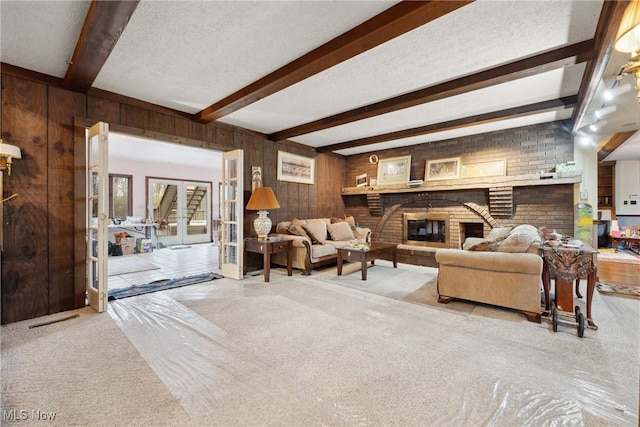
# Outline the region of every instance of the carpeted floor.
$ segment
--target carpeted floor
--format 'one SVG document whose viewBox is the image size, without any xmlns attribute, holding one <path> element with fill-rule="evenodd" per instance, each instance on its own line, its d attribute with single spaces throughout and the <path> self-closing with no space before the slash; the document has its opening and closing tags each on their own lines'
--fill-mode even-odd
<svg viewBox="0 0 640 427">
<path fill-rule="evenodd" d="M 330 267 L 321 271 L 317 279 L 401 301 L 410 302 L 429 306 L 440 309 L 451 310 L 468 314 L 473 310 L 476 304 L 462 301 L 452 301 L 447 304 L 438 303 L 437 284 L 437 268 L 417 266 L 406 264 L 399 264 L 397 269 L 393 268 L 392 262 L 385 260 L 376 260 L 375 266 L 368 265 L 367 281 L 361 280 L 360 263 L 348 263 L 343 266 L 343 276 L 337 276 L 337 267 Z"/>
<path fill-rule="evenodd" d="M 525 425 L 638 426 L 639 300 L 594 295 L 593 310 L 598 330 L 588 329 L 580 340 L 572 327 L 563 325 L 554 333 L 549 322 L 539 324 L 526 321 L 520 313 L 480 305 L 467 315 L 419 304 L 411 304 L 321 279 L 322 272 L 288 277 L 285 269 L 273 269 L 269 284 L 260 275 L 242 280 L 218 279 L 213 287 L 205 283 L 110 302 L 108 313 L 96 314 L 90 309 L 76 310 L 80 317 L 31 329 L 31 325 L 71 314 L 63 313 L 2 326 L 2 407 L 5 412 L 36 409 L 57 413 L 54 425 L 99 426 L 184 426 L 309 425 L 504 426 Z M 377 265 L 368 271 L 370 279 L 383 275 Z M 41 425 L 41 421 L 31 420 L 14 425 Z M 420 280 L 433 281 L 424 274 Z"/>
</svg>

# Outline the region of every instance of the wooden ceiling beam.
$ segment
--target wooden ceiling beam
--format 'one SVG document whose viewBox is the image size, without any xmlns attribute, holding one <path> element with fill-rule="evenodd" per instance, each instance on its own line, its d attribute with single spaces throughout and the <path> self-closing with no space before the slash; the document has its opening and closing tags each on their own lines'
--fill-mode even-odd
<svg viewBox="0 0 640 427">
<path fill-rule="evenodd" d="M 503 110 L 465 117 L 449 121 L 422 126 L 354 140 L 316 148 L 317 152 L 321 153 L 346 149 L 412 137 L 431 134 L 438 132 L 462 128 L 504 120 L 555 110 L 559 108 L 571 108 L 577 104 L 577 95 L 576 95 L 525 105 Z"/>
<path fill-rule="evenodd" d="M 632 136 L 636 131 L 628 131 L 614 134 L 598 152 L 598 161 L 603 161 L 604 159 L 618 148 Z"/>
<path fill-rule="evenodd" d="M 360 54 L 423 25 L 437 19 L 474 1 L 475 0 L 453 1 L 433 1 L 402 1 L 370 19 L 317 48 L 275 71 L 195 114 L 193 119 L 202 123 L 209 123 L 238 110 Z"/>
<path fill-rule="evenodd" d="M 555 69 L 588 61 L 595 56 L 595 41 L 591 39 L 526 58 L 477 73 L 454 79 L 372 104 L 347 111 L 294 127 L 270 134 L 268 138 L 273 141 L 278 141 L 348 123 L 361 120 L 461 94 L 545 72 Z"/>
<path fill-rule="evenodd" d="M 610 59 L 618 29 L 620 25 L 623 13 L 629 1 L 604 1 L 594 37 L 595 43 L 595 55 L 593 59 L 589 61 L 585 70 L 578 94 L 578 105 L 572 116 L 573 130 L 575 133 L 581 127 L 588 108 L 592 103 L 599 85 L 602 79 Z"/>
<path fill-rule="evenodd" d="M 66 89 L 86 93 L 92 85 L 109 56 L 139 3 L 139 0 L 114 1 L 93 0 L 86 17 L 72 57 L 64 78 L 63 84 Z"/>
</svg>

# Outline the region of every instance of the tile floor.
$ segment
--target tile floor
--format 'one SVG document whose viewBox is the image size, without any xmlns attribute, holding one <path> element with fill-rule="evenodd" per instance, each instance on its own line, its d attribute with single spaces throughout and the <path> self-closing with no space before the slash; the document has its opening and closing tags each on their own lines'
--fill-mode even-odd
<svg viewBox="0 0 640 427">
<path fill-rule="evenodd" d="M 108 276 L 108 289 L 114 289 L 149 283 L 159 280 L 179 278 L 209 272 L 219 272 L 219 264 L 218 260 L 219 248 L 216 243 L 205 243 L 203 244 L 193 244 L 181 249 L 174 249 L 167 247 L 156 249 L 152 252 L 125 256 L 143 259 L 157 265 L 159 269 L 143 271 L 118 275 Z"/>
</svg>

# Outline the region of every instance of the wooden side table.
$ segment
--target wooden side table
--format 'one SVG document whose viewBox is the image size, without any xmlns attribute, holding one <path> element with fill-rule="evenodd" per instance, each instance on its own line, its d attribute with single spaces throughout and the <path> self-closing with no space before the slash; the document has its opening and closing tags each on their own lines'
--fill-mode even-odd
<svg viewBox="0 0 640 427">
<path fill-rule="evenodd" d="M 288 276 L 292 276 L 292 240 L 270 241 L 260 241 L 256 238 L 248 238 L 244 240 L 244 261 L 243 265 L 246 265 L 246 256 L 247 252 L 263 254 L 264 281 L 269 282 L 270 275 L 271 253 L 287 252 L 287 272 Z"/>
<path fill-rule="evenodd" d="M 595 287 L 597 268 L 597 250 L 584 243 L 576 247 L 565 246 L 551 247 L 545 244 L 542 249 L 542 254 L 544 259 L 543 278 L 543 284 L 545 295 L 545 310 L 550 308 L 550 280 L 555 278 L 556 303 L 558 310 L 569 312 L 573 311 L 573 284 L 575 280 L 577 286 L 581 277 L 587 277 L 587 322 L 590 327 L 597 329 L 592 317 L 591 309 L 592 299 Z M 576 288 L 576 294 L 580 296 L 579 292 Z"/>
</svg>

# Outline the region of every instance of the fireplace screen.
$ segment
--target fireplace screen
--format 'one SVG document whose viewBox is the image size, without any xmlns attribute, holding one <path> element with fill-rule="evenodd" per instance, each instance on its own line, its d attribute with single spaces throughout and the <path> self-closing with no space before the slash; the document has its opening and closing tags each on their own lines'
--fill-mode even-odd
<svg viewBox="0 0 640 427">
<path fill-rule="evenodd" d="M 404 217 L 404 244 L 413 245 L 438 246 L 446 246 L 449 241 L 448 234 L 449 224 L 449 219 L 447 214 L 423 214 L 407 213 L 403 215 Z"/>
</svg>

